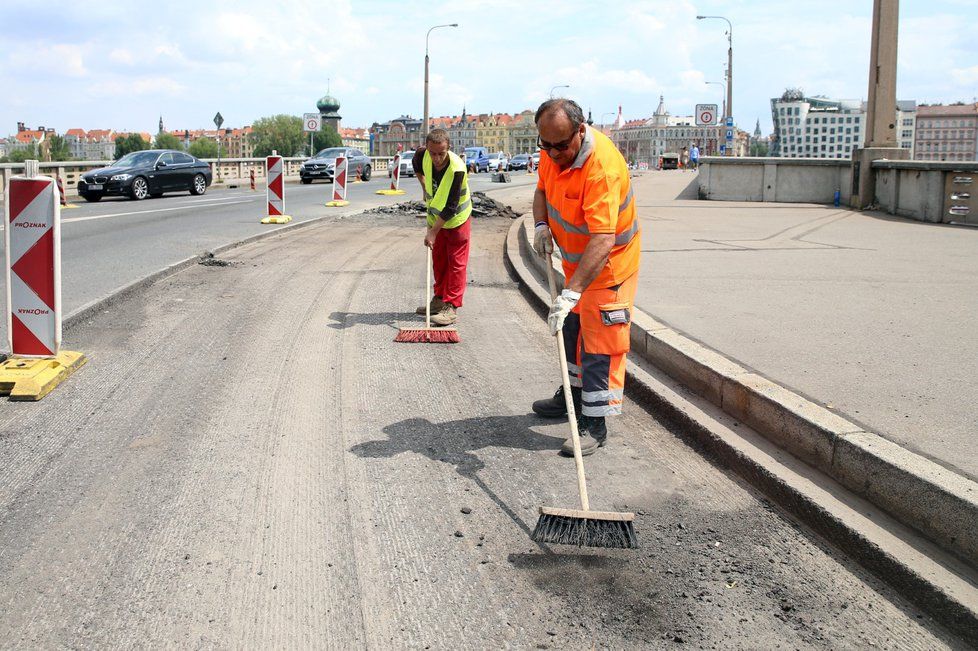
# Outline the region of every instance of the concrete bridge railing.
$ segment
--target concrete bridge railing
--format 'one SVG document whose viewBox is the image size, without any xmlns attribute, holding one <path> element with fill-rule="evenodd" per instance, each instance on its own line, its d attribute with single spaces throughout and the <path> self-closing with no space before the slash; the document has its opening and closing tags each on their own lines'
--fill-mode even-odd
<svg viewBox="0 0 978 651">
<path fill-rule="evenodd" d="M 845 159 L 761 158 L 734 158 L 706 157 L 700 160 L 699 177 L 699 199 L 731 201 L 756 201 L 814 203 L 832 204 L 837 191 L 842 205 L 850 205 L 854 185 L 852 161 Z M 927 222 L 978 225 L 978 161 L 958 162 L 902 161 L 874 160 L 870 173 L 875 175 L 874 208 L 892 214 Z"/>
<path fill-rule="evenodd" d="M 256 180 L 263 183 L 267 173 L 264 158 L 222 158 L 219 165 L 216 159 L 201 159 L 210 164 L 214 177 L 214 183 L 234 184 L 247 183 L 250 178 L 250 171 L 255 170 Z M 81 176 L 90 170 L 110 165 L 112 161 L 64 161 L 60 162 L 43 162 L 39 164 L 41 174 L 62 178 L 67 195 L 77 195 L 77 183 Z M 22 173 L 24 165 L 20 162 L 11 164 L 0 164 L 0 199 L 2 199 L 10 176 Z M 285 157 L 285 180 L 298 180 L 300 166 L 309 157 Z M 387 172 L 389 159 L 385 157 L 371 157 L 373 173 Z"/>
</svg>

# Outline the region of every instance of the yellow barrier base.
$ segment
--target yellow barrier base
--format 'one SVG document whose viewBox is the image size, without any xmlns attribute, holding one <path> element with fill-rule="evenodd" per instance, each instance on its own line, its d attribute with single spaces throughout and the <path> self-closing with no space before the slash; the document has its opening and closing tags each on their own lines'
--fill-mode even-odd
<svg viewBox="0 0 978 651">
<path fill-rule="evenodd" d="M 61 205 L 61 210 L 78 208 L 78 206 L 74 204 L 70 204 Z"/>
<path fill-rule="evenodd" d="M 64 380 L 88 361 L 83 353 L 63 351 L 54 358 L 41 358 L 11 357 L 0 363 L 0 395 L 9 395 L 10 401 L 38 401 L 49 393 Z"/>
<path fill-rule="evenodd" d="M 325 204 L 326 207 L 341 207 L 349 205 L 350 202 L 345 200 L 333 200 L 335 201 L 330 201 Z"/>
<path fill-rule="evenodd" d="M 406 193 L 404 190 L 400 190 L 382 189 L 384 190 L 379 190 L 375 192 L 375 194 L 382 195 L 402 195 Z"/>
<path fill-rule="evenodd" d="M 267 216 L 261 220 L 261 224 L 284 224 L 288 223 L 292 221 L 292 217 L 287 215 L 278 215 L 276 216 Z"/>
</svg>

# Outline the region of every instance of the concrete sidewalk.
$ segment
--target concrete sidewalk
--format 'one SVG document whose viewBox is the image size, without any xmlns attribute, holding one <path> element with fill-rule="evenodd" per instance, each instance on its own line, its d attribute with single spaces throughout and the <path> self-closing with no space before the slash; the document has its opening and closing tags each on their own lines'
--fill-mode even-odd
<svg viewBox="0 0 978 651">
<path fill-rule="evenodd" d="M 644 174 L 633 180 L 639 213 L 643 221 L 643 268 L 636 305 L 671 327 L 898 444 L 973 479 L 978 478 L 978 449 L 975 445 L 978 417 L 974 388 L 978 366 L 978 230 L 920 222 L 818 205 L 695 201 L 695 174 L 669 172 Z"/>
</svg>

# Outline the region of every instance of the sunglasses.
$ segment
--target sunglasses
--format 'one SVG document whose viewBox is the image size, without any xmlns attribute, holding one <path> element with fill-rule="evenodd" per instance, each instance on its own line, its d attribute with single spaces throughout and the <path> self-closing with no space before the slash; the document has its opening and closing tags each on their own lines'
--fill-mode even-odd
<svg viewBox="0 0 978 651">
<path fill-rule="evenodd" d="M 549 150 L 564 151 L 568 149 L 575 137 L 579 135 L 579 132 L 576 132 L 567 139 L 558 143 L 549 143 L 543 140 L 538 137 L 537 145 L 540 150 Z"/>
</svg>

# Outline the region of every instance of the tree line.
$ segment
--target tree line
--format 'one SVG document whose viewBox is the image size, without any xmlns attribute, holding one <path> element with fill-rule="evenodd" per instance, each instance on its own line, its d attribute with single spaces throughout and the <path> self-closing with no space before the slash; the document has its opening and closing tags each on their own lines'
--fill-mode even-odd
<svg viewBox="0 0 978 651">
<path fill-rule="evenodd" d="M 280 114 L 259 119 L 254 122 L 249 138 L 254 146 L 253 157 L 264 157 L 276 151 L 283 156 L 298 156 L 309 155 L 324 148 L 342 146 L 341 136 L 329 125 L 323 125 L 322 130 L 313 134 L 312 153 L 309 146 L 309 135 L 303 131 L 302 117 Z M 0 159 L 0 163 L 21 163 L 25 160 L 34 159 L 48 161 L 72 161 L 69 143 L 63 136 L 53 135 L 48 137 L 48 145 L 40 150 L 34 142 L 26 148 L 13 151 Z M 130 133 L 115 140 L 115 160 L 131 152 L 149 149 L 151 145 L 138 134 Z M 190 144 L 186 151 L 195 157 L 209 159 L 218 158 L 218 143 L 210 138 L 199 138 Z M 159 133 L 152 144 L 158 149 L 184 150 L 184 142 L 172 134 Z"/>
</svg>

